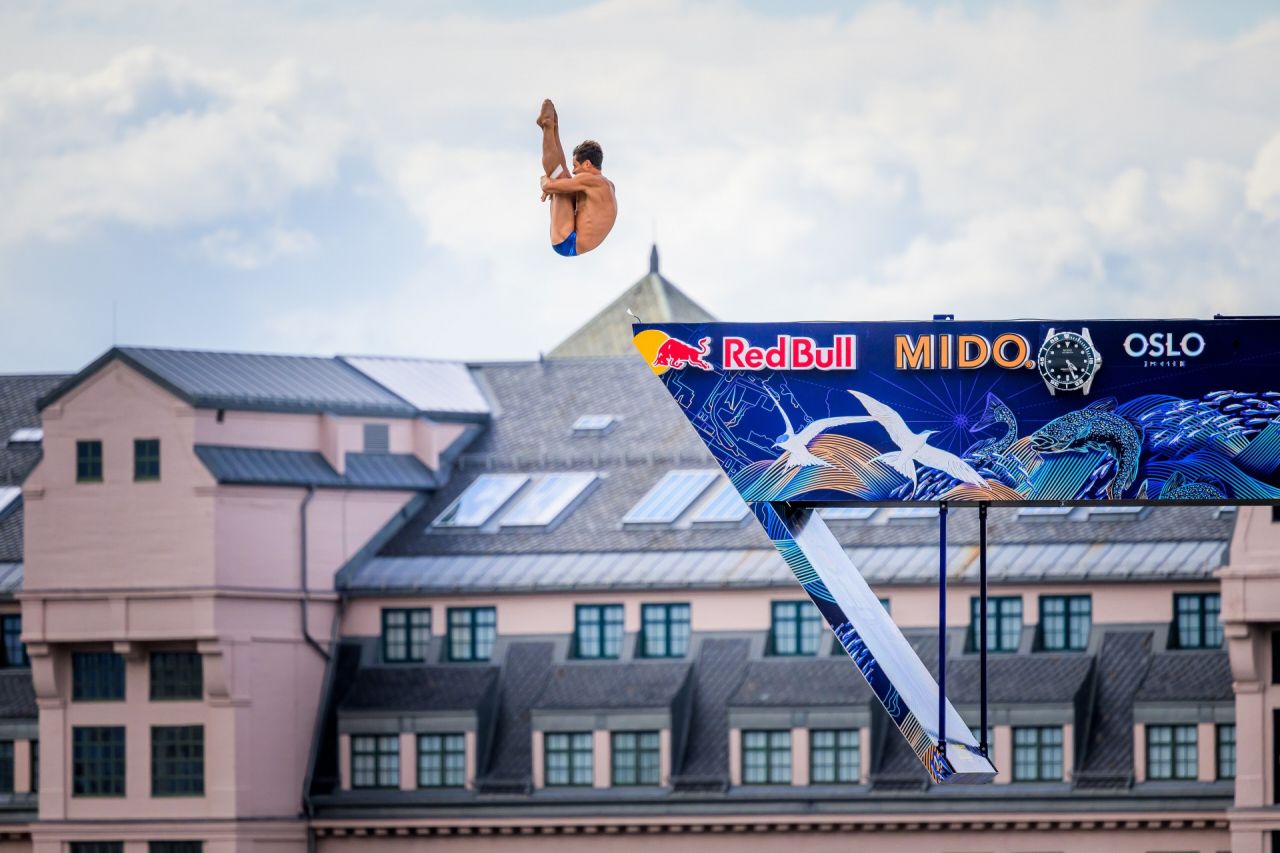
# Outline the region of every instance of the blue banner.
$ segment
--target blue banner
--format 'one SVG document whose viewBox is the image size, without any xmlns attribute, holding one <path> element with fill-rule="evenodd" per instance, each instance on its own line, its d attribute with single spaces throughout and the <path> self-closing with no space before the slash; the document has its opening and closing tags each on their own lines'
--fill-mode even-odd
<svg viewBox="0 0 1280 853">
<path fill-rule="evenodd" d="M 633 341 L 747 501 L 876 504 L 962 502 L 1051 505 L 1090 503 L 1258 504 L 1280 502 L 1280 318 L 1201 320 L 1079 320 L 1075 321 L 635 324 Z"/>
</svg>

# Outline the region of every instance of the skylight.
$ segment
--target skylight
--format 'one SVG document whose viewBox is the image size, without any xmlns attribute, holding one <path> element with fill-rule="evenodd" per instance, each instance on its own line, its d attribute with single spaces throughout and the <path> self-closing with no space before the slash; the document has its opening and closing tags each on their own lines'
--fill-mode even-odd
<svg viewBox="0 0 1280 853">
<path fill-rule="evenodd" d="M 1073 510 L 1073 507 L 1020 507 L 1017 513 L 1017 518 L 1038 517 L 1061 517 L 1070 515 Z"/>
<path fill-rule="evenodd" d="M 717 476 L 717 472 L 710 470 L 675 470 L 667 473 L 623 518 L 623 523 L 670 523 L 676 520 L 706 489 Z"/>
<path fill-rule="evenodd" d="M 21 488 L 16 486 L 0 487 L 0 516 L 4 515 L 14 502 L 21 494 Z"/>
<path fill-rule="evenodd" d="M 825 519 L 832 520 L 866 520 L 872 517 L 877 511 L 877 507 L 825 507 L 819 510 L 819 514 Z"/>
<path fill-rule="evenodd" d="M 572 428 L 574 435 L 602 435 L 612 430 L 617 423 L 617 419 L 614 415 L 604 414 L 587 414 L 579 417 L 574 423 Z"/>
<path fill-rule="evenodd" d="M 1101 517 L 1135 517 L 1143 512 L 1144 507 L 1140 506 L 1100 506 L 1088 508 L 1088 518 Z"/>
<path fill-rule="evenodd" d="M 8 445 L 19 444 L 37 444 L 43 441 L 43 428 L 35 427 L 37 428 L 20 428 L 15 430 L 9 438 Z"/>
<path fill-rule="evenodd" d="M 475 480 L 433 524 L 438 527 L 475 528 L 484 525 L 530 478 L 524 474 L 483 474 Z"/>
<path fill-rule="evenodd" d="M 500 526 L 546 526 L 556 520 L 597 478 L 596 472 L 550 474 L 541 478 L 517 500 L 515 504 L 501 519 Z"/>
<path fill-rule="evenodd" d="M 896 507 L 892 509 L 889 518 L 892 519 L 918 519 L 935 518 L 939 515 L 937 507 L 926 506 L 924 507 Z"/>
<path fill-rule="evenodd" d="M 692 519 L 693 523 L 709 523 L 720 522 L 725 523 L 740 522 L 750 513 L 750 509 L 733 485 L 726 479 L 712 498 L 695 513 Z"/>
</svg>

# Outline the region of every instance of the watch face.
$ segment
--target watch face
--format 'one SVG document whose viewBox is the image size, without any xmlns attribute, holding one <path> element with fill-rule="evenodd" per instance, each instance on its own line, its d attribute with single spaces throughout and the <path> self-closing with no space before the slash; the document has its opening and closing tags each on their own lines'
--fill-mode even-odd
<svg viewBox="0 0 1280 853">
<path fill-rule="evenodd" d="M 1070 391 L 1081 389 L 1097 370 L 1098 360 L 1094 348 L 1078 334 L 1069 332 L 1059 332 L 1046 340 L 1039 351 L 1037 361 L 1039 371 L 1045 382 L 1057 390 Z"/>
</svg>

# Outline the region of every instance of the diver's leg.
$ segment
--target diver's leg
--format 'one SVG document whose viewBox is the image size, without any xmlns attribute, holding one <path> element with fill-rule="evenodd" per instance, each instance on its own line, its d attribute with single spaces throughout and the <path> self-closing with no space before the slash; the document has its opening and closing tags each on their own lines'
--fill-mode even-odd
<svg viewBox="0 0 1280 853">
<path fill-rule="evenodd" d="M 557 178 L 569 176 L 567 161 L 560 140 L 558 130 L 558 118 L 554 106 L 550 100 L 544 100 L 537 122 L 538 126 L 542 128 L 543 133 L 542 150 L 542 163 L 545 175 Z M 555 175 L 558 166 L 561 172 Z"/>
<path fill-rule="evenodd" d="M 542 162 L 545 174 L 550 177 L 561 178 L 570 176 L 565 156 L 558 133 L 558 118 L 551 100 L 544 100 L 537 122 L 543 131 Z M 553 246 L 564 241 L 576 228 L 576 203 L 574 194 L 550 194 L 550 239 Z"/>
</svg>

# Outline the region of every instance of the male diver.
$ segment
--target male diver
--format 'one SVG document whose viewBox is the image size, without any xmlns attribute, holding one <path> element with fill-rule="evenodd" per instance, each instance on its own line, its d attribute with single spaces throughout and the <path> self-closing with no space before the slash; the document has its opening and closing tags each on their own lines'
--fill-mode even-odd
<svg viewBox="0 0 1280 853">
<path fill-rule="evenodd" d="M 601 174 L 602 150 L 598 142 L 586 139 L 573 150 L 573 171 L 571 177 L 559 137 L 558 116 L 551 100 L 544 100 L 536 123 L 543 131 L 542 154 L 543 175 L 540 181 L 543 193 L 542 200 L 551 199 L 550 241 L 554 250 L 562 256 L 570 257 L 588 252 L 600 245 L 613 227 L 617 214 L 614 184 Z"/>
</svg>

